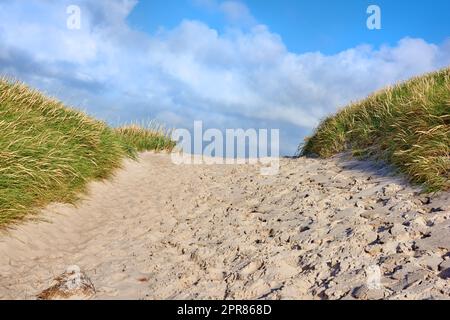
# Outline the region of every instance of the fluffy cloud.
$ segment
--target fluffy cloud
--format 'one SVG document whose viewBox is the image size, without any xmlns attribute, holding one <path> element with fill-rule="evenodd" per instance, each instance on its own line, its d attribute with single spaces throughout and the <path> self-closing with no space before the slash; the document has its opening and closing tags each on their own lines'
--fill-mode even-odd
<svg viewBox="0 0 450 320">
<path fill-rule="evenodd" d="M 223 12 L 228 20 L 235 23 L 243 23 L 248 25 L 252 25 L 256 23 L 255 18 L 251 14 L 249 10 L 246 5 L 238 1 L 225 1 L 219 5 L 219 9 Z"/>
<path fill-rule="evenodd" d="M 183 21 L 173 30 L 161 30 L 151 35 L 131 29 L 125 21 L 137 1 L 129 0 L 81 1 L 82 27 L 79 31 L 66 29 L 66 8 L 69 2 L 48 0 L 44 1 L 2 1 L 0 11 L 0 72 L 22 79 L 63 99 L 113 123 L 142 118 L 157 118 L 174 127 L 190 127 L 195 119 L 203 120 L 207 127 L 229 128 L 242 127 L 281 127 L 282 149 L 284 153 L 294 153 L 296 144 L 326 115 L 349 102 L 363 97 L 372 91 L 391 83 L 450 64 L 450 41 L 440 45 L 431 44 L 419 39 L 404 38 L 392 47 L 373 48 L 364 44 L 333 55 L 326 55 L 316 52 L 297 54 L 288 51 L 280 36 L 271 32 L 266 26 L 256 24 L 248 9 L 241 2 L 229 1 L 221 3 L 207 1 L 212 5 L 217 6 L 232 20 L 249 23 L 245 30 L 234 25 L 223 34 L 198 21 Z"/>
</svg>

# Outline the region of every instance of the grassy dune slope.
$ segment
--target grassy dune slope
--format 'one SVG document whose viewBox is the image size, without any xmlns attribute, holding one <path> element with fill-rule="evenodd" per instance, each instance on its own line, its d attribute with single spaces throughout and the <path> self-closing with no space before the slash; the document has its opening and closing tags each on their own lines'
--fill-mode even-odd
<svg viewBox="0 0 450 320">
<path fill-rule="evenodd" d="M 61 103 L 23 85 L 0 79 L 0 225 L 22 218 L 28 213 L 53 201 L 70 202 L 76 200 L 78 193 L 84 189 L 88 180 L 106 178 L 121 165 L 121 160 L 125 157 L 134 157 L 137 151 L 172 149 L 173 144 L 164 132 L 132 126 L 126 128 L 112 129 L 102 122 L 89 117 L 83 113 L 66 107 Z"/>
<path fill-rule="evenodd" d="M 328 157 L 345 150 L 351 150 L 357 156 L 370 156 L 382 159 L 392 164 L 402 172 L 409 176 L 412 181 L 424 185 L 428 191 L 445 190 L 450 188 L 450 69 L 447 68 L 437 72 L 418 77 L 376 93 L 364 100 L 351 105 L 323 121 L 316 130 L 313 136 L 306 139 L 301 151 L 302 155 L 317 155 L 323 157 Z"/>
</svg>

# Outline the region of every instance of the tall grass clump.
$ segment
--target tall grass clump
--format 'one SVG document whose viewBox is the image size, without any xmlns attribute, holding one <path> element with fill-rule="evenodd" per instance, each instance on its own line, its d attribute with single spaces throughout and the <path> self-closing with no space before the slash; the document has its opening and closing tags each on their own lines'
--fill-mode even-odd
<svg viewBox="0 0 450 320">
<path fill-rule="evenodd" d="M 53 201 L 64 202 L 71 202 L 77 199 L 77 195 L 84 189 L 89 180 L 108 178 L 116 168 L 120 167 L 124 157 L 134 157 L 137 151 L 172 149 L 171 140 L 160 131 L 134 128 L 132 136 L 128 128 L 112 129 L 103 122 L 94 119 L 79 111 L 67 107 L 57 100 L 47 97 L 21 83 L 0 79 L 0 226 L 21 219 L 36 208 L 42 207 Z"/>
<path fill-rule="evenodd" d="M 133 124 L 114 129 L 115 131 L 121 138 L 124 143 L 133 147 L 136 151 L 140 152 L 148 150 L 154 150 L 158 151 L 167 150 L 171 150 L 175 147 L 176 143 L 170 139 L 171 133 L 162 126 L 156 123 L 152 122 L 147 125 L 139 125 Z"/>
<path fill-rule="evenodd" d="M 301 149 L 301 155 L 314 155 L 322 157 L 328 157 L 346 150 L 350 150 L 357 156 L 368 156 L 380 159 L 392 164 L 400 171 L 406 174 L 412 182 L 422 184 L 427 191 L 449 190 L 450 184 L 450 68 L 442 70 L 409 80 L 378 92 L 361 101 L 347 107 L 322 122 L 311 137 L 307 138 Z"/>
</svg>

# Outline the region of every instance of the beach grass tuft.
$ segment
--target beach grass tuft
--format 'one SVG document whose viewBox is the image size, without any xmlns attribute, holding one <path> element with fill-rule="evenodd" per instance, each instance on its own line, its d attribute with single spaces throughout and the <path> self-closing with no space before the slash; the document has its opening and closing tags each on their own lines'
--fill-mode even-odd
<svg viewBox="0 0 450 320">
<path fill-rule="evenodd" d="M 0 83 L 0 226 L 19 220 L 51 202 L 74 202 L 85 189 L 88 182 L 94 179 L 104 179 L 110 177 L 116 169 L 120 167 L 124 158 L 136 156 L 137 152 L 149 150 L 171 150 L 174 145 L 165 131 L 160 127 L 152 127 L 141 128 L 134 126 L 119 128 L 112 128 L 102 121 L 97 120 L 78 110 L 67 107 L 57 100 L 46 96 L 22 83 L 1 78 Z"/>
<path fill-rule="evenodd" d="M 424 190 L 431 192 L 450 189 L 450 69 L 446 68 L 439 71 L 427 74 L 393 86 L 375 93 L 363 100 L 350 105 L 322 121 L 311 137 L 306 138 L 305 142 L 300 147 L 300 154 L 307 156 L 329 157 L 344 151 L 351 151 L 356 156 L 380 159 L 392 165 L 407 176 L 412 182 L 424 185 Z"/>
</svg>

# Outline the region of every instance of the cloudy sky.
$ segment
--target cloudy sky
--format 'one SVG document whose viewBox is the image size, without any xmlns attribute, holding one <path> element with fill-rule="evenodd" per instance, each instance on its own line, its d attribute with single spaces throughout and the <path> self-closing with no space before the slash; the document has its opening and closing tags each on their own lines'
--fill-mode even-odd
<svg viewBox="0 0 450 320">
<path fill-rule="evenodd" d="M 217 0 L 0 0 L 0 73 L 19 79 L 115 125 L 131 121 L 159 120 L 174 128 L 192 128 L 194 120 L 203 120 L 205 128 L 279 128 L 282 154 L 292 154 L 300 142 L 322 118 L 344 105 L 386 85 L 426 72 L 450 65 L 450 0 L 421 1 L 355 0 L 328 1 L 276 0 L 221 1 Z M 367 7 L 376 3 L 381 9 L 381 30 L 369 30 L 366 25 Z M 71 15 L 66 9 L 72 4 L 80 8 L 81 25 L 79 29 L 68 28 L 67 23 Z"/>
</svg>

